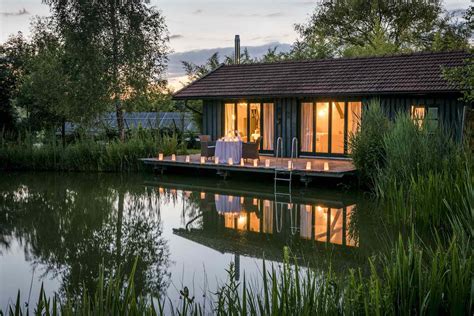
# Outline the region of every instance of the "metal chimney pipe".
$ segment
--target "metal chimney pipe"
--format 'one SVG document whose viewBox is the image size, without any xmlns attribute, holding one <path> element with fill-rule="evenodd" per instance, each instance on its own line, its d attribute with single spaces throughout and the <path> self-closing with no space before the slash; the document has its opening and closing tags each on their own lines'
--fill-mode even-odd
<svg viewBox="0 0 474 316">
<path fill-rule="evenodd" d="M 240 39 L 239 35 L 235 35 L 235 46 L 234 59 L 234 63 L 236 64 L 240 64 Z"/>
</svg>

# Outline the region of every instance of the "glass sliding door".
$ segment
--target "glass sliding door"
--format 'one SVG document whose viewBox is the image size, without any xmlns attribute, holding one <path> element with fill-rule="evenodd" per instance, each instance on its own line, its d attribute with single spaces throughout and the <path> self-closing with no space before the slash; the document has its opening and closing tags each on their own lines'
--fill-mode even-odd
<svg viewBox="0 0 474 316">
<path fill-rule="evenodd" d="M 314 123 L 313 116 L 313 103 L 301 103 L 301 125 L 300 129 L 301 137 L 301 151 L 309 152 L 313 150 L 313 134 L 314 128 L 313 121 Z"/>
<path fill-rule="evenodd" d="M 251 142 L 255 142 L 260 138 L 261 134 L 261 128 L 260 124 L 261 120 L 261 116 L 260 114 L 261 110 L 260 103 L 250 103 L 250 115 L 249 119 L 250 135 L 250 140 Z"/>
<path fill-rule="evenodd" d="M 264 103 L 263 106 L 263 150 L 273 150 L 274 136 L 274 104 L 272 103 Z"/>
<path fill-rule="evenodd" d="M 316 102 L 316 109 L 315 113 L 316 117 L 316 147 L 315 151 L 318 153 L 329 153 L 329 102 Z"/>
<path fill-rule="evenodd" d="M 234 132 L 236 128 L 235 123 L 236 118 L 235 111 L 235 104 L 231 103 L 227 103 L 225 104 L 224 125 L 224 136 L 228 136 Z"/>
<path fill-rule="evenodd" d="M 342 101 L 336 101 L 310 102 L 306 101 L 301 103 L 300 112 L 300 147 L 302 153 L 319 154 L 328 155 L 326 154 L 343 155 L 349 152 L 347 144 L 348 139 L 351 134 L 358 131 L 360 119 L 362 114 L 362 103 L 359 101 L 352 101 L 348 102 Z"/>
<path fill-rule="evenodd" d="M 237 131 L 238 131 L 243 142 L 247 142 L 249 141 L 248 136 L 248 107 L 247 103 L 238 103 L 237 106 Z"/>
<path fill-rule="evenodd" d="M 331 153 L 344 154 L 344 148 L 345 140 L 344 127 L 345 109 L 344 102 L 332 102 L 331 123 Z"/>
</svg>

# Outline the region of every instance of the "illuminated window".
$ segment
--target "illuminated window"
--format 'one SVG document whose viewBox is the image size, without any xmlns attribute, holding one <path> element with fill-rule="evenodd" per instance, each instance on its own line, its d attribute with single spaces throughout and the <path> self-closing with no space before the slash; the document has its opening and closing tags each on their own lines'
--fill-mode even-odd
<svg viewBox="0 0 474 316">
<path fill-rule="evenodd" d="M 423 124 L 423 121 L 425 117 L 426 113 L 426 109 L 424 105 L 412 105 L 411 110 L 411 116 L 412 120 L 416 123 L 417 126 L 421 128 Z"/>
<path fill-rule="evenodd" d="M 316 105 L 315 117 L 316 123 L 316 153 L 328 153 L 329 151 L 329 102 L 317 102 Z"/>
<path fill-rule="evenodd" d="M 263 149 L 266 150 L 273 150 L 274 136 L 274 104 L 272 103 L 264 103 L 263 106 L 263 122 L 264 126 L 263 135 Z"/>
<path fill-rule="evenodd" d="M 314 131 L 313 122 L 313 103 L 302 103 L 301 106 L 301 150 L 305 152 L 309 152 L 313 151 L 313 129 Z"/>
<path fill-rule="evenodd" d="M 260 103 L 250 103 L 250 115 L 249 119 L 250 133 L 250 141 L 252 142 L 256 142 L 259 138 L 261 136 L 260 115 Z"/>
<path fill-rule="evenodd" d="M 235 105 L 232 103 L 226 103 L 225 106 L 225 128 L 224 126 L 225 134 L 223 135 L 227 136 L 228 134 L 232 134 L 235 129 L 236 129 L 235 124 L 236 116 L 235 109 Z"/>
<path fill-rule="evenodd" d="M 344 142 L 345 138 L 344 133 L 344 129 L 345 109 L 344 102 L 332 102 L 332 115 L 331 124 L 332 128 L 331 133 L 331 153 L 344 154 Z"/>
<path fill-rule="evenodd" d="M 347 136 L 349 141 L 350 137 L 358 132 L 360 127 L 360 123 L 362 115 L 362 103 L 360 102 L 348 102 L 348 129 Z M 347 146 L 348 153 L 350 153 L 350 146 Z"/>
</svg>

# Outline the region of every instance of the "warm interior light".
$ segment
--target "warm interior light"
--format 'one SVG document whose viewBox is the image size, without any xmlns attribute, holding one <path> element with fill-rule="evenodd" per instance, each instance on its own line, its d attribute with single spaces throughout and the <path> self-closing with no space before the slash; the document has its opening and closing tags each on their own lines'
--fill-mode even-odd
<svg viewBox="0 0 474 316">
<path fill-rule="evenodd" d="M 235 114 L 232 114 L 232 120 L 235 120 L 236 119 Z"/>
<path fill-rule="evenodd" d="M 317 114 L 318 114 L 319 117 L 323 117 L 327 116 L 327 109 L 325 108 L 321 108 L 323 109 L 319 109 Z"/>
<path fill-rule="evenodd" d="M 306 164 L 306 170 L 311 170 L 311 163 L 309 160 Z"/>
<path fill-rule="evenodd" d="M 172 154 L 172 158 L 171 159 L 172 161 L 176 161 L 176 155 L 174 154 Z"/>
<path fill-rule="evenodd" d="M 238 225 L 241 227 L 245 225 L 247 220 L 246 216 L 244 215 L 239 215 L 238 220 Z"/>
<path fill-rule="evenodd" d="M 159 153 L 158 159 L 161 161 L 163 160 L 163 153 Z"/>
<path fill-rule="evenodd" d="M 329 169 L 329 163 L 328 162 L 324 162 L 324 171 L 328 171 Z"/>
<path fill-rule="evenodd" d="M 185 160 L 188 164 L 190 161 L 190 157 L 191 156 L 187 155 Z"/>
</svg>

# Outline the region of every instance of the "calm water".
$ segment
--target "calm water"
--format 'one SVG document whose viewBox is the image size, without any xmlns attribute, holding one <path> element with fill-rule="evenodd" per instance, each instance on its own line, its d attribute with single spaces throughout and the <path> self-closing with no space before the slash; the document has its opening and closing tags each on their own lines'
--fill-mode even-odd
<svg viewBox="0 0 474 316">
<path fill-rule="evenodd" d="M 359 195 L 337 191 L 325 191 L 317 189 L 295 189 L 291 199 L 275 198 L 272 182 L 258 183 L 240 180 L 222 181 L 218 178 L 171 176 L 156 178 L 146 175 L 137 176 L 35 173 L 2 173 L 0 177 L 0 309 L 5 309 L 8 303 L 14 301 L 18 290 L 22 292 L 22 302 L 35 304 L 42 283 L 48 293 L 79 294 L 84 285 L 93 289 L 100 265 L 104 262 L 106 275 L 121 265 L 127 271 L 132 266 L 136 255 L 140 257 L 136 276 L 137 288 L 143 293 L 166 293 L 175 301 L 179 299 L 179 290 L 186 286 L 199 299 L 208 291 L 214 291 L 227 277 L 226 270 L 233 261 L 236 265 L 237 275 L 240 279 L 245 274 L 248 279 L 259 275 L 263 258 L 274 264 L 281 263 L 283 246 L 288 246 L 301 264 L 325 270 L 331 262 L 334 269 L 343 274 L 350 267 L 365 267 L 368 257 L 380 248 L 384 228 L 377 217 L 373 206 Z"/>
</svg>

